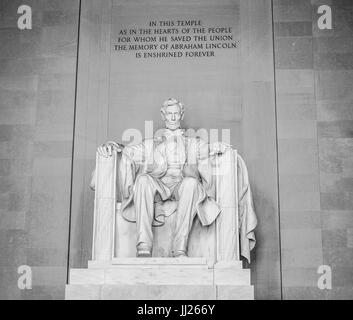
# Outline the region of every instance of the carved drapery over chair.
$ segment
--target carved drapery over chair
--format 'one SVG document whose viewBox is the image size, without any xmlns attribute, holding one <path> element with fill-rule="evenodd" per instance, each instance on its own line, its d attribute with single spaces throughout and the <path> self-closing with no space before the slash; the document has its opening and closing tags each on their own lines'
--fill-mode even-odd
<svg viewBox="0 0 353 320">
<path fill-rule="evenodd" d="M 240 255 L 250 262 L 250 252 L 254 247 L 256 241 L 254 231 L 257 221 L 253 206 L 252 198 L 247 169 L 243 160 L 235 150 L 230 149 L 221 155 L 215 155 L 211 160 L 212 169 L 214 198 L 221 207 L 221 212 L 214 223 L 209 226 L 204 227 L 196 216 L 188 241 L 188 257 L 205 257 L 208 265 L 213 266 L 216 262 L 240 260 Z M 121 160 L 121 155 L 114 151 L 111 157 L 96 156 L 96 169 L 93 174 L 91 186 L 95 191 L 92 261 L 110 261 L 115 258 L 136 257 L 136 224 L 128 221 L 123 217 L 120 210 L 119 167 Z M 172 248 L 172 237 L 175 214 L 166 217 L 164 225 L 153 228 L 153 257 L 170 257 Z M 155 210 L 159 210 L 160 203 L 155 203 Z"/>
</svg>

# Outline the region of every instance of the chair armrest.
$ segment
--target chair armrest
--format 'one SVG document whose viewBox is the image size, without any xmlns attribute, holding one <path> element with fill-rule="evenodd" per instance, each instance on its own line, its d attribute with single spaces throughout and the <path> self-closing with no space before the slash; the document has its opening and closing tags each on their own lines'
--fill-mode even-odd
<svg viewBox="0 0 353 320">
<path fill-rule="evenodd" d="M 92 245 L 92 260 L 98 261 L 109 260 L 113 257 L 114 247 L 115 218 L 116 206 L 116 185 L 117 163 L 117 152 L 113 150 L 113 155 L 107 158 L 102 156 L 97 153 L 96 158 L 96 168 L 92 175 L 91 184 L 95 191 L 94 208 L 93 240 Z"/>
<path fill-rule="evenodd" d="M 214 173 L 216 177 L 216 201 L 220 206 L 222 211 L 216 221 L 217 247 L 217 261 L 239 260 L 239 237 L 238 214 L 237 166 L 237 150 L 230 149 L 221 155 L 216 155 L 216 164 Z"/>
</svg>

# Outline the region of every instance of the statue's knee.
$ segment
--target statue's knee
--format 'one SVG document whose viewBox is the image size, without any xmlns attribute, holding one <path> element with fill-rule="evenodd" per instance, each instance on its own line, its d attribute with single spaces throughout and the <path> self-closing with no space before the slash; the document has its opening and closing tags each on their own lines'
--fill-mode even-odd
<svg viewBox="0 0 353 320">
<path fill-rule="evenodd" d="M 135 182 L 135 186 L 145 186 L 150 185 L 151 179 L 151 177 L 149 175 L 145 174 L 141 174 L 137 176 Z"/>
<path fill-rule="evenodd" d="M 182 182 L 182 187 L 188 190 L 196 190 L 198 186 L 198 180 L 192 177 L 185 177 Z"/>
</svg>

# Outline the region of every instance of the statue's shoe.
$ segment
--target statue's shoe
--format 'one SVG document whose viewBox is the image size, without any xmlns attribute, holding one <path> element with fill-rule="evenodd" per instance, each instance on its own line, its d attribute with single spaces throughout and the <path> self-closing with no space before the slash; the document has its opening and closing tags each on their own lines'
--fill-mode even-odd
<svg viewBox="0 0 353 320">
<path fill-rule="evenodd" d="M 152 255 L 150 251 L 146 250 L 138 250 L 137 253 L 137 257 L 146 258 L 151 257 Z"/>
<path fill-rule="evenodd" d="M 143 243 L 141 243 L 137 248 L 137 252 L 136 256 L 139 257 L 151 257 L 152 255 L 152 248 L 151 248 L 147 245 Z"/>
<path fill-rule="evenodd" d="M 181 250 L 176 250 L 178 251 L 174 251 L 173 256 L 176 258 L 180 258 L 187 257 L 187 255 L 185 251 Z"/>
</svg>

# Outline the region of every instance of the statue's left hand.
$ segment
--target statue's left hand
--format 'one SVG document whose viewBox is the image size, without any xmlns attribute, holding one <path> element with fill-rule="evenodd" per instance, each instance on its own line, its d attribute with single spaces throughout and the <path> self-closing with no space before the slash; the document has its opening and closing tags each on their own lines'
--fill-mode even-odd
<svg viewBox="0 0 353 320">
<path fill-rule="evenodd" d="M 232 147 L 231 145 L 224 143 L 220 142 L 217 142 L 210 144 L 210 154 L 211 156 L 219 154 L 223 154 Z"/>
</svg>

